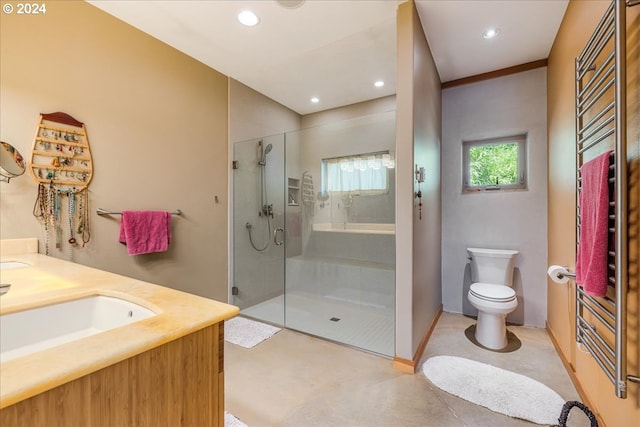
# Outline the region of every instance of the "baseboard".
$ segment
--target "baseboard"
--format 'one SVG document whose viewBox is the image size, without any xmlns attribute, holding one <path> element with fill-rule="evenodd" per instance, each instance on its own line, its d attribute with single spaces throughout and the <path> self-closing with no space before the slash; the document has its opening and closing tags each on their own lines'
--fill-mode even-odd
<svg viewBox="0 0 640 427">
<path fill-rule="evenodd" d="M 412 360 L 402 358 L 395 356 L 393 362 L 393 368 L 399 372 L 414 374 L 418 364 L 423 354 L 429 339 L 443 311 L 443 305 L 440 304 L 433 319 L 432 320 L 415 353 Z"/>
<path fill-rule="evenodd" d="M 401 372 L 411 374 L 415 373 L 415 366 L 414 361 L 402 358 L 396 356 L 393 360 L 393 369 Z"/>
<path fill-rule="evenodd" d="M 567 360 L 558 343 L 558 340 L 550 327 L 548 322 L 546 322 L 546 329 L 551 341 L 571 380 L 583 403 L 589 407 L 596 417 L 599 425 L 602 427 L 606 427 L 605 423 L 593 404 L 588 398 L 586 393 L 577 377 L 575 370 L 572 364 Z"/>
</svg>

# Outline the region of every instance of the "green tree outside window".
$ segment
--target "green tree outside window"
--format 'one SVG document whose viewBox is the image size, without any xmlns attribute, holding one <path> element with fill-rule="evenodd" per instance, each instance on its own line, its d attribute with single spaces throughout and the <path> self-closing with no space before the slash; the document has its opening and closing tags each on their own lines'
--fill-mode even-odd
<svg viewBox="0 0 640 427">
<path fill-rule="evenodd" d="M 506 185 L 510 185 L 518 183 L 518 143 L 504 143 L 502 144 L 495 144 L 474 146 L 469 149 L 469 163 L 470 167 L 469 184 L 473 186 Z"/>
<path fill-rule="evenodd" d="M 482 140 L 468 141 L 463 141 L 463 192 L 473 192 L 489 190 L 495 191 L 527 189 L 527 150 L 526 146 L 527 134 L 508 136 Z"/>
</svg>

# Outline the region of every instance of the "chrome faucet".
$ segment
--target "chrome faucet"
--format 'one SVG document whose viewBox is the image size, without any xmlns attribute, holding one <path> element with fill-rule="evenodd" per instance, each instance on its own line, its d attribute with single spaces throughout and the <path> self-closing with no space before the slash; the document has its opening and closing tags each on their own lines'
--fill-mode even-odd
<svg viewBox="0 0 640 427">
<path fill-rule="evenodd" d="M 10 289 L 11 285 L 9 284 L 0 284 L 0 295 L 3 295 L 7 293 Z"/>
</svg>

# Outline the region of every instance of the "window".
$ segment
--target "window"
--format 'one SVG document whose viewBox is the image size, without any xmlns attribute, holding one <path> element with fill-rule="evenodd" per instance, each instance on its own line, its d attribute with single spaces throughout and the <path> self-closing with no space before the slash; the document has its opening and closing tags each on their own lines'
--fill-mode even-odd
<svg viewBox="0 0 640 427">
<path fill-rule="evenodd" d="M 525 189 L 527 172 L 526 167 L 526 135 L 518 135 L 514 136 L 475 141 L 463 141 L 463 191 L 502 190 Z"/>
<path fill-rule="evenodd" d="M 354 195 L 376 195 L 389 193 L 389 185 L 388 170 L 394 167 L 395 161 L 392 154 L 387 151 L 324 159 L 322 159 L 322 177 L 323 191 L 331 193 L 346 193 Z"/>
</svg>

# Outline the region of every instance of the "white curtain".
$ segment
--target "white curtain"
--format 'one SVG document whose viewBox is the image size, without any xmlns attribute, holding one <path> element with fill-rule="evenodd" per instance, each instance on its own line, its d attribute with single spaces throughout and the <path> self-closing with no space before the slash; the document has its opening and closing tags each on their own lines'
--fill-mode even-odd
<svg viewBox="0 0 640 427">
<path fill-rule="evenodd" d="M 326 190 L 331 193 L 343 193 L 369 195 L 384 194 L 388 192 L 388 170 L 387 170 L 389 154 L 383 153 L 361 155 L 328 159 L 324 159 L 326 171 Z"/>
</svg>

